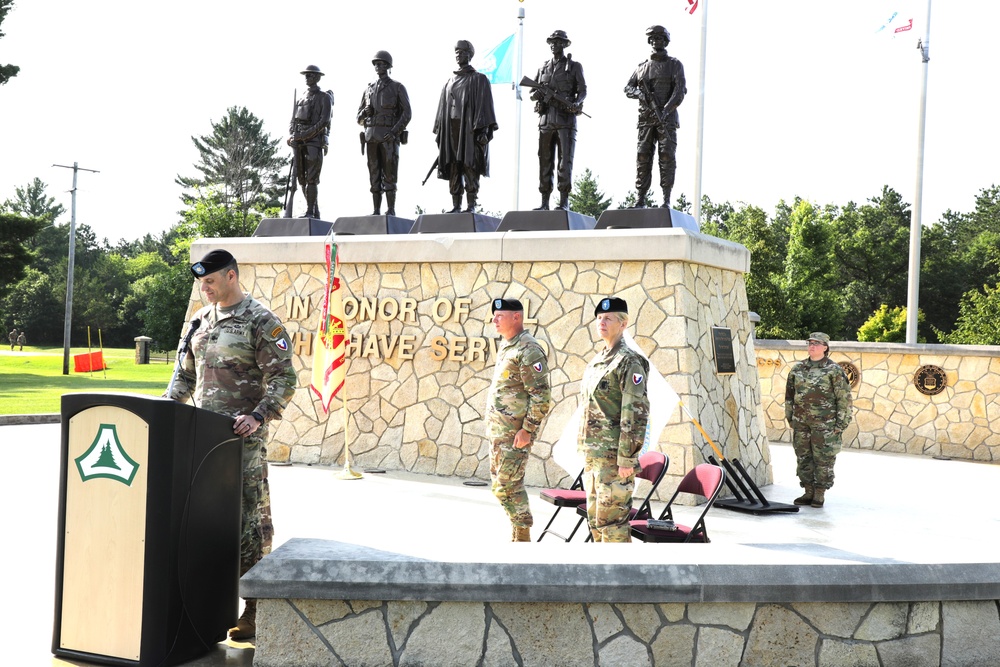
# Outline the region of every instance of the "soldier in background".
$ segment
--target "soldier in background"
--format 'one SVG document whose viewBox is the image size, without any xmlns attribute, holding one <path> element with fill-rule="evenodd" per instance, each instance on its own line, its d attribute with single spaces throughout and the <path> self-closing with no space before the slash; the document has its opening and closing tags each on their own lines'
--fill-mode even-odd
<svg viewBox="0 0 1000 667">
<path fill-rule="evenodd" d="M 852 397 L 850 384 L 842 367 L 829 358 L 829 336 L 822 332 L 813 332 L 808 339 L 808 359 L 798 363 L 790 371 L 786 381 L 785 402 L 785 417 L 793 432 L 793 447 L 797 460 L 797 475 L 805 493 L 793 501 L 795 505 L 810 505 L 816 508 L 824 507 L 825 493 L 834 483 L 834 462 L 842 447 L 842 433 L 852 421 Z"/>
<path fill-rule="evenodd" d="M 17 338 L 17 342 L 19 346 L 19 351 L 23 351 L 23 347 L 26 342 L 26 335 L 23 330 L 19 332 Z"/>
<path fill-rule="evenodd" d="M 568 198 L 572 188 L 572 170 L 576 136 L 576 118 L 582 111 L 582 105 L 587 93 L 582 66 L 563 51 L 571 44 L 565 31 L 557 29 L 547 38 L 553 57 L 539 68 L 535 81 L 544 87 L 534 89 L 530 97 L 536 101 L 534 109 L 539 115 L 539 190 L 542 196 L 541 206 L 537 210 L 549 210 L 555 167 L 555 154 L 558 147 L 559 155 L 557 185 L 559 196 L 558 210 L 569 210 Z"/>
<path fill-rule="evenodd" d="M 639 454 L 644 441 L 649 412 L 647 389 L 648 361 L 625 344 L 623 337 L 628 324 L 628 306 L 621 298 L 604 298 L 595 309 L 595 329 L 604 346 L 586 367 L 581 385 L 581 393 L 585 408 L 580 428 L 578 447 L 585 460 L 583 477 L 587 496 L 588 523 L 595 542 L 631 542 L 629 519 Z"/>
<path fill-rule="evenodd" d="M 686 95 L 686 84 L 683 67 L 680 61 L 667 55 L 666 48 L 670 40 L 669 32 L 662 26 L 654 25 L 646 30 L 647 40 L 654 50 L 649 59 L 640 64 L 629 80 L 624 90 L 627 97 L 639 100 L 636 190 L 637 196 L 636 208 L 646 207 L 646 197 L 650 187 L 654 154 L 658 157 L 661 187 L 664 195 L 662 207 L 667 208 L 675 178 L 676 164 L 677 130 L 680 124 L 677 109 Z"/>
<path fill-rule="evenodd" d="M 239 267 L 234 257 L 226 250 L 212 250 L 190 268 L 209 304 L 193 316 L 199 323 L 168 398 L 180 401 L 192 398 L 195 406 L 232 417 L 234 433 L 244 439 L 240 576 L 261 559 L 273 533 L 273 526 L 264 523 L 261 512 L 270 507 L 265 448 L 269 421 L 279 418 L 294 394 L 298 379 L 292 365 L 291 339 L 279 319 L 252 296 L 244 294 L 239 283 Z M 230 639 L 245 640 L 255 636 L 256 600 L 248 599 L 237 625 L 229 630 Z"/>
<path fill-rule="evenodd" d="M 438 147 L 437 174 L 439 179 L 448 180 L 453 202 L 451 213 L 462 212 L 461 205 L 463 186 L 467 197 L 466 212 L 475 213 L 481 176 L 489 176 L 489 144 L 498 125 L 496 121 L 490 81 L 485 75 L 475 70 L 469 63 L 475 52 L 473 45 L 468 40 L 459 40 L 455 46 L 455 56 L 459 67 L 442 89 L 433 129 Z"/>
<path fill-rule="evenodd" d="M 494 299 L 492 305 L 493 323 L 496 330 L 504 339 L 498 348 L 493 379 L 487 398 L 486 418 L 491 446 L 491 467 L 492 490 L 510 519 L 512 526 L 512 542 L 531 542 L 530 531 L 533 521 L 523 481 L 533 437 L 551 406 L 551 395 L 545 353 L 533 336 L 523 329 L 523 305 L 517 299 Z"/>
<path fill-rule="evenodd" d="M 361 140 L 363 151 L 367 150 L 367 163 L 370 179 L 370 187 L 373 199 L 373 215 L 380 215 L 383 192 L 385 193 L 388 215 L 395 215 L 395 201 L 397 186 L 399 147 L 404 141 L 406 127 L 411 118 L 411 110 L 407 92 L 402 84 L 389 78 L 388 73 L 393 63 L 391 55 L 387 51 L 379 50 L 372 60 L 378 78 L 367 86 L 357 113 L 357 122 L 365 127 Z"/>
<path fill-rule="evenodd" d="M 19 331 L 15 327 L 9 332 L 8 337 L 9 342 L 11 351 L 13 351 L 17 341 Z"/>
<path fill-rule="evenodd" d="M 307 201 L 307 209 L 304 217 L 320 219 L 318 204 L 318 188 L 324 157 L 328 150 L 328 141 L 333 100 L 332 91 L 322 91 L 318 85 L 319 79 L 324 75 L 316 65 L 309 65 L 301 74 L 305 75 L 307 89 L 296 103 L 295 111 L 290 123 L 288 144 L 293 150 L 297 179 Z"/>
</svg>

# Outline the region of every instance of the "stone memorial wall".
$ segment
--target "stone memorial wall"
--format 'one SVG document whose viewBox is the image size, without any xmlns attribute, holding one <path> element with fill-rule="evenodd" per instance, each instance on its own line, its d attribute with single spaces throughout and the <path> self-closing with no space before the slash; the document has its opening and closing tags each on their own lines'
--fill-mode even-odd
<svg viewBox="0 0 1000 667">
<path fill-rule="evenodd" d="M 612 295 L 627 299 L 630 312 L 629 332 L 726 457 L 739 457 L 757 484 L 770 483 L 769 455 L 760 408 L 761 396 L 743 275 L 749 268 L 749 252 L 740 245 L 681 229 L 661 229 L 337 237 L 349 336 L 349 369 L 344 389 L 325 414 L 310 388 L 312 348 L 325 290 L 324 246 L 321 237 L 202 239 L 191 246 L 194 259 L 219 246 L 231 251 L 240 263 L 242 287 L 281 317 L 292 336 L 300 385 L 282 420 L 272 424 L 269 460 L 333 466 L 344 462 L 345 425 L 353 466 L 489 479 L 488 447 L 482 418 L 498 339 L 491 322 L 490 301 L 497 297 L 519 298 L 526 306 L 526 327 L 548 350 L 554 404 L 532 449 L 525 480 L 529 486 L 555 486 L 578 471 L 565 471 L 551 459 L 551 451 L 577 408 L 579 381 L 599 342 L 592 328 L 594 307 L 601 297 Z M 713 451 L 683 412 L 674 409 L 657 447 L 671 458 L 669 474 L 679 477 Z M 713 348 L 713 329 L 724 329 L 732 343 L 732 351 Z M 204 305 L 195 284 L 188 315 Z M 731 372 L 716 372 L 719 356 L 724 356 Z"/>
</svg>

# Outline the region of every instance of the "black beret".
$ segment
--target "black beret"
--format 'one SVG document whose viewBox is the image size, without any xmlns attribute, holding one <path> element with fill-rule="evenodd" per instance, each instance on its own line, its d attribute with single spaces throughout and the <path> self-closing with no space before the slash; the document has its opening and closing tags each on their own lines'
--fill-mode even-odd
<svg viewBox="0 0 1000 667">
<path fill-rule="evenodd" d="M 235 261 L 235 259 L 228 251 L 217 249 L 209 252 L 198 262 L 192 265 L 190 269 L 196 278 L 199 278 L 222 269 Z"/>
<path fill-rule="evenodd" d="M 516 299 L 502 299 L 498 298 L 493 300 L 492 305 L 492 312 L 494 313 L 498 311 L 512 311 L 523 312 L 523 307 L 520 301 Z"/>
<path fill-rule="evenodd" d="M 594 314 L 595 317 L 601 313 L 607 313 L 611 312 L 622 313 L 628 314 L 628 310 L 626 301 L 620 298 L 614 297 L 610 297 L 601 300 L 595 309 Z"/>
</svg>

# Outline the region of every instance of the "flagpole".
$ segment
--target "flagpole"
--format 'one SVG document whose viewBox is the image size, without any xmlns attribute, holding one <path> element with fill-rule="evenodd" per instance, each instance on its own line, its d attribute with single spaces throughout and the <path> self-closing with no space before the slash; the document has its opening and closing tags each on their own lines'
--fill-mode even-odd
<svg viewBox="0 0 1000 667">
<path fill-rule="evenodd" d="M 922 228 L 922 204 L 924 149 L 929 60 L 929 43 L 931 8 L 931 0 L 927 0 L 927 19 L 924 39 L 918 42 L 923 69 L 918 126 L 917 159 L 917 169 L 915 191 L 911 220 L 907 290 L 906 344 L 917 344 L 920 259 L 920 247 Z"/>
<path fill-rule="evenodd" d="M 523 25 L 525 14 L 524 8 L 519 6 L 518 11 L 519 24 L 517 42 L 517 70 L 513 77 L 513 83 L 515 91 L 515 142 L 514 195 L 514 211 L 519 210 L 520 157 L 521 141 L 521 104 L 522 100 L 519 74 L 523 73 Z"/>
<path fill-rule="evenodd" d="M 694 206 L 693 210 L 696 223 L 700 227 L 701 217 L 703 153 L 704 107 L 707 42 L 707 10 L 708 0 L 701 0 L 700 4 L 701 14 L 701 36 L 699 74 L 699 89 L 696 136 Z M 669 207 L 669 201 L 664 203 Z"/>
</svg>

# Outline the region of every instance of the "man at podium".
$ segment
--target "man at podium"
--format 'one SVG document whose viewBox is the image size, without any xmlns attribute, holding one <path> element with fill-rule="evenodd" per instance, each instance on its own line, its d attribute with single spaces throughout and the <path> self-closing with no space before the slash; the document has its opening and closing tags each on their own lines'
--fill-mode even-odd
<svg viewBox="0 0 1000 667">
<path fill-rule="evenodd" d="M 208 304 L 194 315 L 187 335 L 190 341 L 167 397 L 179 401 L 191 398 L 196 406 L 232 417 L 234 434 L 244 438 L 242 520 L 240 576 L 244 574 L 263 557 L 263 545 L 274 529 L 262 521 L 262 507 L 270 504 L 266 475 L 266 444 L 269 420 L 280 419 L 283 410 L 293 396 L 297 382 L 291 359 L 292 353 L 290 337 L 278 318 L 262 304 L 240 289 L 238 263 L 229 252 L 219 249 L 210 252 L 190 267 Z M 229 630 L 230 639 L 245 640 L 255 636 L 256 600 L 248 600 L 237 625 Z"/>
</svg>

